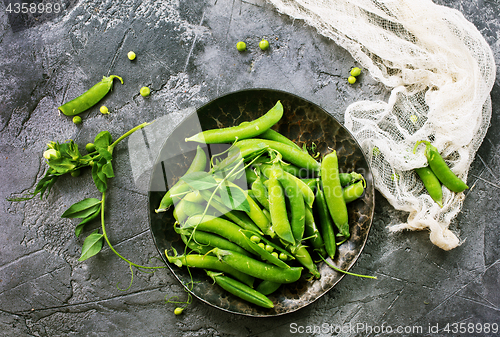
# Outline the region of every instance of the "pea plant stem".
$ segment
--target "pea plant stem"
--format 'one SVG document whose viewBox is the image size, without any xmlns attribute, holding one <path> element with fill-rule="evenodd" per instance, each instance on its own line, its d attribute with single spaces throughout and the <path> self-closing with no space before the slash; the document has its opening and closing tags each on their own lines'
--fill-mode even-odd
<svg viewBox="0 0 500 337">
<path fill-rule="evenodd" d="M 157 269 L 166 268 L 166 266 L 144 266 L 134 263 L 127 259 L 117 252 L 110 242 L 106 232 L 105 223 L 105 215 L 104 211 L 105 205 L 105 198 L 106 194 L 104 191 L 102 194 L 101 204 L 102 202 L 101 209 L 101 223 L 103 236 L 106 242 L 109 247 L 115 254 L 126 262 L 132 267 L 133 266 L 139 269 Z"/>
<path fill-rule="evenodd" d="M 139 125 L 130 130 L 121 136 L 114 142 L 110 145 L 110 149 L 113 149 L 118 143 L 124 139 L 129 136 L 136 131 L 141 129 L 153 123 L 153 122 L 150 123 L 146 122 L 144 123 Z"/>
</svg>

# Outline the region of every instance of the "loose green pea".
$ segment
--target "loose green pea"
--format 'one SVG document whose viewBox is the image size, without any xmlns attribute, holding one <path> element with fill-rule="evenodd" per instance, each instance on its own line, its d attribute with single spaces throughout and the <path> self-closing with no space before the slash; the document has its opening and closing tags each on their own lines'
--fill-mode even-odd
<svg viewBox="0 0 500 337">
<path fill-rule="evenodd" d="M 128 52 L 127 56 L 129 59 L 130 60 L 134 60 L 136 58 L 136 54 L 132 51 L 131 51 L 129 52 Z"/>
<path fill-rule="evenodd" d="M 269 47 L 269 42 L 267 40 L 263 39 L 263 40 L 259 42 L 259 46 L 262 51 L 263 49 L 263 51 L 268 49 Z"/>
<path fill-rule="evenodd" d="M 242 41 L 239 41 L 236 45 L 237 50 L 241 52 L 245 51 L 246 49 L 246 43 Z"/>
<path fill-rule="evenodd" d="M 175 315 L 179 315 L 183 313 L 184 308 L 180 307 L 176 307 L 178 308 L 175 308 L 174 313 Z"/>
<path fill-rule="evenodd" d="M 101 106 L 100 108 L 100 112 L 103 114 L 109 114 L 109 109 L 105 106 Z"/>
<path fill-rule="evenodd" d="M 76 124 L 81 124 L 82 122 L 82 118 L 79 116 L 74 116 L 73 119 L 73 123 Z"/>
<path fill-rule="evenodd" d="M 150 95 L 150 89 L 147 87 L 142 87 L 140 90 L 140 94 L 144 97 L 146 97 Z"/>
<path fill-rule="evenodd" d="M 355 67 L 351 69 L 350 74 L 355 77 L 359 76 L 361 73 L 361 69 L 359 67 Z"/>
<path fill-rule="evenodd" d="M 95 150 L 95 145 L 92 143 L 87 143 L 85 147 L 86 151 L 90 153 L 90 152 L 94 152 Z"/>
<path fill-rule="evenodd" d="M 354 84 L 356 81 L 356 77 L 352 76 L 350 76 L 348 77 L 348 81 L 350 84 Z"/>
<path fill-rule="evenodd" d="M 77 177 L 80 176 L 80 172 L 81 174 L 80 170 L 75 170 L 71 172 L 71 176 L 73 177 Z"/>
</svg>

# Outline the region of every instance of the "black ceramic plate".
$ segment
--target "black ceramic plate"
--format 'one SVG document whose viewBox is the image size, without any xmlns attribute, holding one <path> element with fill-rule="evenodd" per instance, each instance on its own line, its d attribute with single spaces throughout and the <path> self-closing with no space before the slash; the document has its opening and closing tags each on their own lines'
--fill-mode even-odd
<svg viewBox="0 0 500 337">
<path fill-rule="evenodd" d="M 374 209 L 374 187 L 371 173 L 367 162 L 357 142 L 352 136 L 335 118 L 318 106 L 297 96 L 281 91 L 265 89 L 252 89 L 231 93 L 218 98 L 203 106 L 183 121 L 167 139 L 153 168 L 149 196 L 150 225 L 154 241 L 161 256 L 176 278 L 185 286 L 192 280 L 186 268 L 179 268 L 166 260 L 165 249 L 175 248 L 178 252 L 182 252 L 184 245 L 173 229 L 174 220 L 171 209 L 163 213 L 154 213 L 166 191 L 167 180 L 170 185 L 185 173 L 193 158 L 197 144 L 183 141 L 201 130 L 232 126 L 258 118 L 264 114 L 280 99 L 284 108 L 284 116 L 273 128 L 300 145 L 315 143 L 319 152 L 323 155 L 335 148 L 339 159 L 339 166 L 341 173 L 355 171 L 363 174 L 367 184 L 364 196 L 348 205 L 351 238 L 339 247 L 334 264 L 345 271 L 352 267 L 364 247 L 371 226 Z M 228 293 L 212 283 L 204 272 L 190 268 L 194 282 L 190 292 L 199 299 L 213 306 L 229 312 L 251 316 L 270 316 L 279 315 L 295 311 L 313 302 L 331 289 L 345 275 L 333 270 L 323 262 L 318 266 L 322 277 L 311 282 L 303 278 L 295 283 L 282 286 L 277 292 L 269 296 L 276 306 L 272 309 L 264 309 L 244 301 Z"/>
</svg>

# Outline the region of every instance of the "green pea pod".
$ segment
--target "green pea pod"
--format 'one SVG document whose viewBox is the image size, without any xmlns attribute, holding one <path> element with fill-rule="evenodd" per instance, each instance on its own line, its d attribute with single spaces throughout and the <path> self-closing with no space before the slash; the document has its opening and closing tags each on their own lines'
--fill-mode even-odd
<svg viewBox="0 0 500 337">
<path fill-rule="evenodd" d="M 283 248 L 281 242 L 279 242 L 279 244 L 274 243 L 276 242 L 271 241 L 259 233 L 257 233 L 250 231 L 246 231 L 245 235 L 249 236 L 250 237 L 254 235 L 258 237 L 266 246 L 270 246 L 274 249 L 272 250 L 279 252 L 279 254 L 283 254 L 286 256 L 286 260 L 295 260 L 295 259 L 294 255 L 293 255 Z"/>
<path fill-rule="evenodd" d="M 305 203 L 311 207 L 312 207 L 315 197 L 314 193 L 310 187 L 301 179 L 283 170 L 283 175 L 280 179 L 286 179 L 293 180 L 301 191 L 303 195 Z M 263 173 L 268 177 L 270 176 L 272 166 L 268 164 L 260 164 Z"/>
<path fill-rule="evenodd" d="M 184 208 L 187 207 L 184 205 L 188 202 L 184 200 L 181 200 L 175 207 L 173 211 L 173 215 L 177 222 L 182 223 L 184 223 L 188 216 L 185 212 Z"/>
<path fill-rule="evenodd" d="M 294 254 L 295 258 L 305 267 L 306 267 L 311 274 L 316 278 L 319 279 L 321 276 L 318 270 L 316 265 L 312 259 L 305 245 L 301 245 L 295 249 Z"/>
<path fill-rule="evenodd" d="M 209 144 L 220 143 L 232 143 L 238 140 L 251 138 L 256 136 L 270 128 L 280 120 L 283 114 L 283 107 L 280 101 L 278 101 L 275 106 L 262 116 L 246 124 L 227 128 L 206 130 L 186 139 L 186 141 L 192 141 Z"/>
<path fill-rule="evenodd" d="M 260 293 L 264 295 L 268 295 L 273 293 L 282 285 L 279 283 L 273 282 L 265 280 L 262 280 L 255 289 Z"/>
<path fill-rule="evenodd" d="M 215 247 L 207 245 L 202 245 L 191 240 L 185 235 L 184 234 L 180 234 L 182 240 L 187 247 L 193 251 L 204 255 L 208 253 L 215 248 Z"/>
<path fill-rule="evenodd" d="M 318 215 L 320 226 L 321 234 L 325 245 L 325 249 L 328 255 L 333 259 L 335 255 L 336 251 L 336 246 L 335 235 L 333 226 L 334 226 L 325 198 L 324 193 L 319 185 L 316 192 L 315 206 L 316 212 Z"/>
<path fill-rule="evenodd" d="M 341 235 L 342 235 L 347 239 L 350 237 L 347 208 L 344 198 L 339 176 L 338 161 L 336 151 L 334 151 L 324 157 L 321 167 L 321 175 L 324 197 L 331 216 Z"/>
<path fill-rule="evenodd" d="M 240 187 L 232 182 L 228 182 L 228 185 L 232 188 L 240 190 L 246 197 L 246 201 L 248 202 L 249 210 L 245 212 L 253 222 L 259 227 L 262 232 L 267 235 L 273 236 L 275 235 L 271 228 L 271 224 L 266 216 L 260 207 L 257 203 L 248 193 L 249 191 L 244 190 Z M 220 179 L 216 179 L 217 182 L 220 182 Z"/>
<path fill-rule="evenodd" d="M 232 251 L 215 248 L 212 251 L 221 261 L 240 271 L 259 279 L 280 283 L 291 283 L 295 282 L 300 278 L 303 268 L 299 267 L 281 268 L 271 264 L 257 260 L 247 256 Z"/>
<path fill-rule="evenodd" d="M 224 219 L 215 217 L 208 215 L 195 215 L 188 218 L 182 228 L 190 228 L 197 229 L 219 235 L 224 238 L 238 245 L 249 252 L 253 253 L 253 248 L 248 245 L 246 241 L 246 236 L 240 231 L 240 227 L 232 222 Z"/>
<path fill-rule="evenodd" d="M 259 256 L 264 260 L 268 261 L 273 264 L 279 267 L 284 268 L 289 268 L 291 267 L 277 257 L 273 255 L 264 248 L 263 248 L 256 243 L 254 242 L 250 239 L 254 233 L 246 231 L 242 231 L 245 235 L 247 242 L 252 249 L 254 250 L 255 254 Z M 224 247 L 219 247 L 222 248 Z"/>
<path fill-rule="evenodd" d="M 260 179 L 257 179 L 252 183 L 251 188 L 253 194 L 257 200 L 265 209 L 269 210 L 269 207 L 268 192 L 266 187 Z"/>
<path fill-rule="evenodd" d="M 208 255 L 190 254 L 186 255 L 174 256 L 169 256 L 167 251 L 164 252 L 169 262 L 174 264 L 179 267 L 184 266 L 196 268 L 200 268 L 213 270 L 223 272 L 233 276 L 237 279 L 251 287 L 252 287 L 255 279 L 253 277 L 238 271 L 231 267 L 219 261 L 217 257 Z"/>
<path fill-rule="evenodd" d="M 285 193 L 289 202 L 289 214 L 290 224 L 294 238 L 297 243 L 301 242 L 304 234 L 305 226 L 305 206 L 303 194 L 295 181 L 291 179 L 279 178 L 279 180 L 285 191 Z"/>
<path fill-rule="evenodd" d="M 468 187 L 465 182 L 464 182 L 453 173 L 444 160 L 435 146 L 433 146 L 429 141 L 423 140 L 417 142 L 414 148 L 414 153 L 418 145 L 422 143 L 426 144 L 425 155 L 428 161 L 429 166 L 433 172 L 442 184 L 455 193 L 459 193 L 469 188 Z"/>
<path fill-rule="evenodd" d="M 166 193 L 162 199 L 159 206 L 155 211 L 157 213 L 161 212 L 165 212 L 174 202 L 172 196 L 176 194 L 181 194 L 190 190 L 189 186 L 184 181 L 180 180 L 170 188 Z M 190 166 L 185 174 L 205 170 L 207 161 L 206 152 L 200 147 L 202 146 L 197 146 L 196 154 Z"/>
<path fill-rule="evenodd" d="M 358 199 L 359 198 L 363 195 L 366 186 L 366 182 L 363 180 L 361 180 L 353 184 L 351 184 L 347 186 L 343 189 L 343 196 L 346 203 L 346 204 Z"/>
<path fill-rule="evenodd" d="M 205 210 L 205 205 L 199 203 L 195 203 L 184 199 L 182 200 L 183 204 L 183 212 L 187 217 L 199 214 L 202 214 Z"/>
<path fill-rule="evenodd" d="M 414 169 L 419 176 L 432 199 L 441 207 L 443 207 L 442 196 L 442 188 L 441 184 L 439 180 L 430 168 L 427 166 L 425 167 Z"/>
<path fill-rule="evenodd" d="M 342 186 L 346 186 L 353 183 L 364 179 L 362 175 L 356 172 L 353 172 L 349 173 L 339 173 L 339 177 L 341 185 Z"/>
<path fill-rule="evenodd" d="M 205 200 L 208 201 L 212 198 L 210 205 L 217 210 L 222 214 L 239 226 L 244 229 L 260 232 L 260 228 L 256 225 L 248 215 L 242 211 L 232 210 L 225 206 L 219 196 L 215 195 L 212 196 L 212 192 L 207 190 L 203 190 L 199 192 Z"/>
<path fill-rule="evenodd" d="M 253 183 L 254 181 L 258 179 L 258 177 L 253 169 L 249 168 L 246 168 L 245 171 L 246 178 L 247 182 L 249 185 Z"/>
<path fill-rule="evenodd" d="M 118 78 L 123 85 L 123 81 L 121 77 L 114 75 L 107 77 L 103 76 L 103 78 L 100 82 L 96 84 L 86 92 L 80 96 L 64 104 L 58 108 L 63 114 L 69 116 L 73 116 L 82 113 L 96 104 L 110 91 L 113 85 L 113 79 Z"/>
<path fill-rule="evenodd" d="M 236 244 L 218 235 L 203 231 L 199 229 L 193 230 L 182 228 L 176 226 L 175 231 L 179 234 L 185 235 L 187 237 L 192 241 L 203 246 L 217 247 L 219 248 L 236 251 L 242 254 L 247 255 L 251 254 Z"/>
<path fill-rule="evenodd" d="M 307 153 L 300 150 L 292 146 L 275 141 L 264 139 L 245 139 L 240 141 L 240 145 L 249 145 L 253 143 L 262 143 L 268 145 L 272 149 L 279 152 L 284 160 L 289 163 L 293 164 L 298 167 L 308 170 L 312 172 L 319 172 L 321 167 L 320 163 Z"/>
<path fill-rule="evenodd" d="M 280 177 L 284 174 L 279 165 L 273 165 L 270 174 L 268 182 L 269 186 L 268 190 L 269 196 L 269 204 L 272 223 L 272 228 L 279 238 L 294 246 L 295 244 L 295 240 L 292 232 L 291 225 L 288 219 L 285 197 L 284 191 L 278 177 Z"/>
<path fill-rule="evenodd" d="M 316 224 L 312 209 L 306 204 L 305 211 L 306 216 L 305 219 L 305 236 L 309 241 L 314 250 L 318 252 L 319 255 L 323 256 L 327 255 L 324 242 L 320 232 Z"/>
<path fill-rule="evenodd" d="M 210 276 L 215 283 L 225 290 L 240 298 L 249 302 L 265 308 L 273 308 L 274 306 L 273 302 L 264 295 L 244 284 L 221 274 L 210 271 L 206 271 L 208 276 Z"/>
<path fill-rule="evenodd" d="M 272 129 L 269 129 L 257 136 L 259 138 L 276 141 L 296 148 L 301 151 L 303 151 L 301 147 L 298 145 L 285 136 L 278 132 Z"/>
</svg>

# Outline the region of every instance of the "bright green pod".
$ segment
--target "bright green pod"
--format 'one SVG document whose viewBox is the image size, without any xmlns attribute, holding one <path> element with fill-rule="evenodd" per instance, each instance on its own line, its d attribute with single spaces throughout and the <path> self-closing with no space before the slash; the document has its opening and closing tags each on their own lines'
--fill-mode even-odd
<svg viewBox="0 0 500 337">
<path fill-rule="evenodd" d="M 314 193 L 310 187 L 301 179 L 283 170 L 283 175 L 280 179 L 288 179 L 294 181 L 303 194 L 304 200 L 306 204 L 312 207 L 315 197 Z M 260 164 L 263 173 L 268 177 L 271 173 L 271 165 L 267 164 Z"/>
<path fill-rule="evenodd" d="M 246 213 L 242 211 L 234 210 L 230 209 L 224 205 L 221 199 L 217 194 L 212 196 L 212 192 L 205 190 L 199 191 L 203 197 L 207 201 L 211 199 L 210 205 L 215 209 L 239 226 L 244 229 L 259 232 L 261 232 L 260 229 Z"/>
<path fill-rule="evenodd" d="M 170 188 L 163 197 L 158 208 L 154 211 L 157 213 L 161 212 L 165 212 L 174 202 L 171 195 L 181 194 L 190 190 L 189 186 L 184 181 L 180 180 Z M 200 147 L 202 146 L 197 146 L 196 154 L 190 166 L 185 174 L 205 170 L 207 162 L 206 152 Z"/>
<path fill-rule="evenodd" d="M 186 255 L 174 256 L 169 256 L 166 251 L 165 253 L 169 263 L 173 263 L 179 267 L 184 266 L 196 268 L 200 268 L 213 270 L 223 272 L 233 276 L 234 277 L 249 286 L 253 286 L 254 281 L 253 277 L 238 271 L 231 267 L 219 261 L 217 257 L 209 255 L 190 254 Z"/>
<path fill-rule="evenodd" d="M 344 187 L 343 192 L 344 202 L 345 200 L 346 204 L 358 199 L 359 198 L 363 195 L 365 188 L 366 184 L 364 180 L 360 180 L 353 184 L 347 185 L 349 186 Z"/>
<path fill-rule="evenodd" d="M 251 188 L 253 194 L 257 200 L 265 209 L 269 210 L 269 207 L 268 192 L 266 187 L 260 179 L 257 179 L 252 183 Z"/>
<path fill-rule="evenodd" d="M 453 173 L 444 160 L 440 154 L 437 148 L 428 141 L 423 140 L 416 143 L 414 150 L 414 153 L 417 146 L 422 143 L 426 144 L 425 155 L 428 161 L 429 166 L 433 172 L 442 184 L 455 193 L 459 193 L 469 188 L 468 187 L 465 182 L 464 182 Z"/>
<path fill-rule="evenodd" d="M 281 285 L 280 283 L 273 282 L 265 280 L 262 280 L 255 289 L 259 292 L 264 295 L 269 295 L 275 292 Z"/>
<path fill-rule="evenodd" d="M 292 231 L 287 212 L 284 190 L 279 180 L 279 179 L 284 173 L 278 165 L 273 165 L 272 169 L 271 169 L 268 181 L 269 207 L 272 223 L 272 228 L 279 238 L 294 246 L 295 244 L 295 240 Z"/>
<path fill-rule="evenodd" d="M 227 250 L 223 250 L 215 247 L 212 251 L 221 261 L 240 271 L 260 279 L 280 283 L 291 283 L 295 282 L 300 278 L 303 268 L 299 267 L 281 268 L 269 263 L 263 262 L 241 254 Z"/>
<path fill-rule="evenodd" d="M 273 308 L 274 306 L 273 302 L 264 295 L 244 284 L 221 274 L 209 271 L 206 271 L 208 276 L 210 276 L 215 283 L 225 290 L 242 299 L 249 302 L 265 308 Z"/>
<path fill-rule="evenodd" d="M 192 141 L 209 144 L 220 143 L 232 143 L 238 140 L 251 138 L 260 134 L 270 128 L 280 120 L 283 115 L 283 107 L 280 101 L 278 101 L 275 106 L 262 116 L 243 125 L 218 129 L 213 129 L 200 132 L 191 137 L 185 139 L 187 141 Z"/>
<path fill-rule="evenodd" d="M 334 224 L 331 218 L 324 195 L 322 190 L 319 185 L 316 192 L 315 208 L 318 215 L 321 234 L 325 245 L 325 249 L 328 255 L 333 260 L 336 252 L 336 245 L 334 229 Z"/>
<path fill-rule="evenodd" d="M 305 226 L 305 206 L 303 194 L 295 181 L 291 179 L 279 178 L 279 180 L 285 191 L 286 196 L 289 202 L 289 215 L 290 224 L 293 235 L 296 242 L 301 242 L 304 234 Z"/>
<path fill-rule="evenodd" d="M 118 78 L 123 85 L 123 81 L 121 77 L 114 75 L 108 76 L 110 77 L 103 76 L 103 78 L 100 82 L 96 84 L 87 91 L 78 97 L 64 104 L 58 108 L 64 115 L 71 116 L 77 115 L 85 111 L 90 108 L 96 104 L 112 89 L 113 83 L 113 78 Z"/>
<path fill-rule="evenodd" d="M 348 214 L 345 200 L 344 200 L 342 187 L 340 181 L 337 155 L 335 150 L 324 157 L 321 167 L 321 177 L 324 196 L 330 214 L 341 235 L 343 235 L 346 239 L 350 237 L 348 218 Z"/>
<path fill-rule="evenodd" d="M 305 230 L 304 234 L 310 243 L 313 249 L 319 253 L 322 257 L 327 255 L 325 247 L 324 241 L 318 228 L 315 220 L 312 208 L 307 205 L 305 207 Z"/>
<path fill-rule="evenodd" d="M 442 194 L 442 188 L 441 184 L 439 180 L 430 168 L 431 167 L 424 167 L 415 169 L 416 172 L 419 176 L 432 199 L 441 207 L 443 207 Z"/>
<path fill-rule="evenodd" d="M 264 139 L 245 139 L 240 141 L 240 146 L 246 145 L 249 146 L 253 143 L 262 143 L 272 149 L 279 152 L 284 160 L 289 163 L 293 164 L 298 167 L 308 170 L 311 172 L 320 172 L 321 164 L 315 160 L 312 156 L 305 152 L 304 152 L 297 148 L 286 144 L 275 141 Z"/>
<path fill-rule="evenodd" d="M 183 228 L 190 228 L 197 229 L 219 235 L 224 238 L 238 245 L 249 252 L 253 253 L 253 249 L 248 244 L 246 240 L 246 236 L 240 231 L 240 227 L 232 222 L 224 219 L 215 217 L 208 215 L 195 215 L 188 218 L 186 222 L 183 226 Z"/>
</svg>

